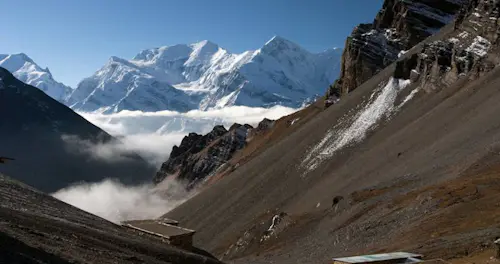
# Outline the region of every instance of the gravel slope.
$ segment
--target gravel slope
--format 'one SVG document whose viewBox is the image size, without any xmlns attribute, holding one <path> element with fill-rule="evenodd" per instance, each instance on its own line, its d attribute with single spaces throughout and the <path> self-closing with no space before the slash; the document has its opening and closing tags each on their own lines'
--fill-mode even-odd
<svg viewBox="0 0 500 264">
<path fill-rule="evenodd" d="M 345 147 L 307 174 L 300 165 L 312 147 L 316 146 L 339 121 L 370 98 L 373 91 L 392 76 L 396 65 L 391 65 L 338 103 L 319 114 L 286 138 L 276 143 L 261 154 L 166 215 L 184 223 L 187 227 L 198 231 L 195 243 L 204 247 L 223 259 L 237 263 L 326 263 L 333 257 L 393 250 L 414 251 L 432 258 L 436 257 L 452 259 L 491 246 L 491 241 L 500 231 L 497 217 L 484 218 L 481 210 L 497 210 L 498 201 L 490 198 L 494 195 L 498 181 L 498 173 L 486 174 L 486 181 L 477 192 L 484 207 L 474 206 L 476 191 L 462 193 L 460 187 L 443 194 L 436 191 L 452 184 L 466 189 L 477 184 L 464 182 L 469 177 L 479 177 L 475 168 L 491 169 L 488 165 L 500 163 L 500 137 L 499 100 L 500 72 L 497 68 L 480 78 L 465 78 L 448 87 L 444 86 L 434 91 L 420 92 L 396 114 L 377 123 L 376 129 L 370 130 L 362 142 Z M 264 242 L 260 241 L 274 215 L 285 211 L 291 219 L 290 224 L 274 237 Z M 439 34 L 427 40 L 446 39 L 453 30 L 453 25 L 449 25 Z M 441 203 L 456 192 L 460 193 L 452 203 Z M 345 198 L 332 209 L 332 199 L 337 196 Z M 464 224 L 455 226 L 454 217 L 461 217 Z M 405 55 L 410 56 L 422 46 L 420 45 Z M 497 60 L 498 49 L 489 54 Z M 421 195 L 410 196 L 413 191 Z M 430 229 L 434 222 L 439 224 Z"/>
</svg>

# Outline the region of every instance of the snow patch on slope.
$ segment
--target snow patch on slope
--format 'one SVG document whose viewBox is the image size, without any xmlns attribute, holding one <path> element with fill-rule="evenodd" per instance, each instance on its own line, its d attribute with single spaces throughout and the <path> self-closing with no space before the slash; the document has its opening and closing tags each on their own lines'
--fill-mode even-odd
<svg viewBox="0 0 500 264">
<path fill-rule="evenodd" d="M 490 41 L 480 36 L 476 36 L 478 37 L 475 37 L 473 42 L 466 50 L 467 52 L 471 52 L 477 56 L 482 57 L 486 56 L 489 50 L 491 45 Z"/>
<path fill-rule="evenodd" d="M 377 122 L 394 111 L 396 98 L 399 91 L 403 89 L 410 84 L 409 80 L 394 79 L 392 77 L 381 91 L 377 90 L 372 94 L 370 100 L 373 99 L 376 93 L 380 93 L 374 100 L 366 105 L 354 118 L 353 123 L 342 122 L 338 123 L 336 127 L 329 131 L 321 141 L 308 152 L 300 167 L 306 168 L 306 173 L 315 169 L 325 160 L 329 159 L 340 149 L 352 144 L 358 143 L 364 139 L 368 131 L 375 126 Z M 414 94 L 410 94 L 409 101 Z"/>
</svg>

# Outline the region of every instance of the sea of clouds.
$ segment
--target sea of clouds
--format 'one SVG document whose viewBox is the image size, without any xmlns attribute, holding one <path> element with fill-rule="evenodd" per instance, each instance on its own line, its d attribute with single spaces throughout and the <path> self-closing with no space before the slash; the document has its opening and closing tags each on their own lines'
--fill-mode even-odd
<svg viewBox="0 0 500 264">
<path fill-rule="evenodd" d="M 205 111 L 195 110 L 184 113 L 172 111 L 147 112 L 135 111 L 124 111 L 113 114 L 91 113 L 79 113 L 84 118 L 119 139 L 106 144 L 95 144 L 70 135 L 65 135 L 63 139 L 69 147 L 89 154 L 94 158 L 114 162 L 119 161 L 122 153 L 136 152 L 158 169 L 162 162 L 166 161 L 173 146 L 180 143 L 183 137 L 191 132 L 202 133 L 207 133 L 216 125 L 223 125 L 227 128 L 235 123 L 255 125 L 265 118 L 276 119 L 294 112 L 299 109 L 277 106 L 270 108 L 256 108 L 241 106 L 232 106 L 219 109 L 214 109 Z M 167 180 L 157 186 L 148 183 L 138 186 L 126 186 L 114 179 L 107 179 L 101 182 L 72 185 L 56 192 L 53 196 L 76 207 L 114 222 L 136 219 L 147 219 L 159 217 L 195 194 L 186 192 L 183 184 L 173 180 Z"/>
<path fill-rule="evenodd" d="M 172 111 L 147 112 L 135 111 L 124 111 L 114 114 L 90 113 L 78 113 L 89 121 L 120 140 L 111 144 L 94 146 L 93 152 L 102 158 L 108 157 L 114 153 L 126 151 L 133 151 L 139 154 L 155 166 L 159 167 L 161 163 L 167 160 L 173 146 L 180 143 L 183 137 L 191 132 L 206 134 L 216 125 L 223 125 L 228 128 L 235 123 L 255 125 L 264 118 L 275 119 L 293 113 L 296 109 L 279 106 L 268 108 L 256 108 L 241 106 L 233 106 L 205 111 L 195 110 L 184 113 Z"/>
</svg>

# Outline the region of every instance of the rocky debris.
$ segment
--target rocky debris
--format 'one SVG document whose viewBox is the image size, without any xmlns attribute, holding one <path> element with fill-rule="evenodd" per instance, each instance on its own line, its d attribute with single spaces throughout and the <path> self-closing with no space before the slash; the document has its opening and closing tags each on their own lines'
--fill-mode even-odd
<svg viewBox="0 0 500 264">
<path fill-rule="evenodd" d="M 176 158 L 183 154 L 185 154 L 188 152 L 193 153 L 197 153 L 205 147 L 216 139 L 228 132 L 223 126 L 215 126 L 212 131 L 207 134 L 203 136 L 196 133 L 191 133 L 187 136 L 184 137 L 179 147 L 174 146 L 170 155 L 170 158 Z"/>
<path fill-rule="evenodd" d="M 288 227 L 294 223 L 290 215 L 285 212 L 276 211 L 274 215 L 269 212 L 262 217 L 268 220 L 260 221 L 253 225 L 248 229 L 238 238 L 237 242 L 231 245 L 223 255 L 223 259 L 231 259 L 246 255 L 259 250 L 262 247 L 269 243 L 272 238 L 277 238 L 279 234 L 285 231 L 287 227 Z"/>
<path fill-rule="evenodd" d="M 195 133 L 191 133 L 183 139 L 179 146 L 174 146 L 168 160 L 162 164 L 161 168 L 154 178 L 154 182 L 157 184 L 164 180 L 166 177 L 171 176 L 188 183 L 188 190 L 218 171 L 224 165 L 236 169 L 238 164 L 233 165 L 227 163 L 233 156 L 235 152 L 245 147 L 247 142 L 251 136 L 267 131 L 273 127 L 275 121 L 266 118 L 260 122 L 255 129 L 250 125 L 247 124 L 243 125 L 235 123 L 227 130 L 222 126 L 215 126 L 212 131 L 205 135 L 200 135 Z"/>
<path fill-rule="evenodd" d="M 264 133 L 268 131 L 274 127 L 276 121 L 265 118 L 257 125 L 258 126 L 254 129 L 253 129 L 250 131 L 248 137 L 250 141 L 255 135 L 256 135 Z"/>
<path fill-rule="evenodd" d="M 256 132 L 263 132 L 268 130 L 274 126 L 275 121 L 270 119 L 264 118 L 258 125 L 255 131 Z"/>
<path fill-rule="evenodd" d="M 489 0 L 483 1 L 471 1 L 475 4 L 466 7 L 462 10 L 469 10 L 470 13 L 461 13 L 460 20 L 455 23 L 456 31 L 448 39 L 436 41 L 424 44 L 421 50 L 409 57 L 399 60 L 396 64 L 396 68 L 394 74 L 395 78 L 411 79 L 413 82 L 420 81 L 420 88 L 428 92 L 452 85 L 459 79 L 467 76 L 470 79 L 475 79 L 492 70 L 498 63 L 495 58 L 491 58 L 487 55 L 491 49 L 496 48 L 496 43 L 498 43 L 498 34 L 495 32 L 500 32 L 500 25 L 498 25 L 498 7 L 491 8 L 492 4 Z M 476 27 L 481 28 L 479 33 Z M 481 15 L 476 11 L 481 10 Z"/>
<path fill-rule="evenodd" d="M 325 100 L 324 104 L 324 108 L 327 108 L 339 102 L 340 100 L 339 96 L 338 96 L 335 94 L 332 95 L 328 98 Z"/>
<path fill-rule="evenodd" d="M 263 234 L 260 240 L 261 243 L 271 238 L 272 236 L 273 235 L 277 233 L 284 228 L 287 224 L 284 220 L 288 215 L 288 214 L 284 212 L 280 212 L 279 214 L 274 215 L 271 221 L 271 225 L 269 227 Z"/>
<path fill-rule="evenodd" d="M 246 231 L 243 235 L 243 236 L 238 239 L 236 243 L 231 245 L 228 249 L 223 255 L 224 256 L 220 259 L 226 258 L 235 254 L 237 254 L 245 250 L 250 244 L 253 241 L 254 237 L 251 232 L 252 231 Z"/>
<path fill-rule="evenodd" d="M 195 133 L 191 133 L 182 140 L 180 146 L 174 146 L 168 160 L 162 165 L 160 170 L 156 175 L 154 179 L 154 183 L 159 183 L 164 180 L 167 176 L 172 175 L 178 179 L 183 180 L 188 182 L 188 188 L 192 187 L 216 171 L 218 168 L 229 160 L 235 152 L 245 146 L 248 133 L 252 127 L 248 125 L 233 124 L 228 131 L 222 126 L 215 126 L 212 131 L 205 135 L 200 135 Z"/>
<path fill-rule="evenodd" d="M 455 15 L 460 11 L 463 5 L 469 2 L 468 0 L 445 0 L 441 1 L 419 0 L 400 1 L 394 0 L 386 0 L 372 24 L 361 24 L 355 28 L 347 40 L 342 58 L 341 72 L 340 76 L 328 90 L 327 97 L 340 96 L 350 92 L 376 74 L 384 68 L 395 61 L 408 50 L 426 38 L 437 32 L 441 28 L 453 20 Z"/>
</svg>

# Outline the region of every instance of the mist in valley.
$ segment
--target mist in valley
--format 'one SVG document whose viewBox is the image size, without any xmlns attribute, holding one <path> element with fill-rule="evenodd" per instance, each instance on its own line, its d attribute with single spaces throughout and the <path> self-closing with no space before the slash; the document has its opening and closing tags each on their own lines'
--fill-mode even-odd
<svg viewBox="0 0 500 264">
<path fill-rule="evenodd" d="M 207 133 L 216 125 L 224 125 L 227 129 L 234 123 L 257 125 L 263 118 L 276 119 L 292 113 L 298 109 L 279 106 L 268 108 L 255 108 L 240 106 L 234 106 L 206 111 L 195 110 L 184 113 L 172 111 L 149 112 L 133 111 L 124 111 L 114 114 L 88 113 L 78 113 L 86 119 L 118 139 L 108 143 L 94 143 L 88 140 L 83 140 L 73 135 L 64 135 L 62 139 L 70 150 L 86 154 L 91 158 L 111 162 L 126 162 L 127 154 L 132 152 L 138 154 L 152 166 L 158 169 L 168 158 L 173 146 L 179 144 L 184 136 L 192 132 L 203 134 Z M 115 179 L 108 178 L 100 182 L 88 183 L 75 183 L 52 194 L 56 198 L 88 212 L 92 213 L 113 222 L 129 220 L 157 218 L 180 204 L 196 193 L 196 190 L 186 191 L 186 185 L 168 176 L 165 181 L 156 186 L 149 182 L 134 186 L 126 185 Z"/>
</svg>

